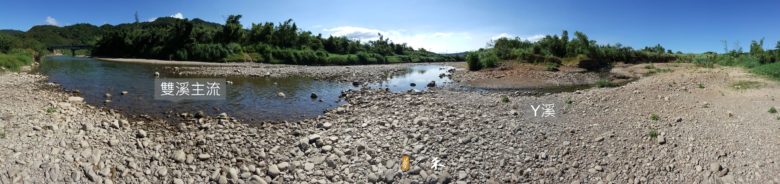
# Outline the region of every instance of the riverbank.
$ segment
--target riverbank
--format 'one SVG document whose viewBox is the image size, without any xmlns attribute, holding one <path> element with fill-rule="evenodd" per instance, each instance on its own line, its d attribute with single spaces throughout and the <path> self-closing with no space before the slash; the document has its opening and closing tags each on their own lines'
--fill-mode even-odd
<svg viewBox="0 0 780 184">
<path fill-rule="evenodd" d="M 416 93 L 392 93 L 381 90 L 349 91 L 344 97 L 347 103 L 316 118 L 290 122 L 270 123 L 249 127 L 225 115 L 214 117 L 187 116 L 169 126 L 153 128 L 147 125 L 165 123 L 127 120 L 123 115 L 96 109 L 67 94 L 49 88 L 44 76 L 11 73 L 0 76 L 0 118 L 2 122 L 1 180 L 6 183 L 35 182 L 175 183 L 238 182 L 273 183 L 344 183 L 377 182 L 403 183 L 412 182 L 518 183 L 533 182 L 558 183 L 703 183 L 763 183 L 780 182 L 775 173 L 780 172 L 779 140 L 780 122 L 775 114 L 766 111 L 777 104 L 773 95 L 780 91 L 777 83 L 750 74 L 739 68 L 706 68 L 690 67 L 652 75 L 617 88 L 601 88 L 539 96 L 508 96 L 504 101 L 501 94 L 438 90 Z M 531 106 L 554 103 L 555 117 L 535 116 Z M 412 166 L 408 172 L 399 171 L 401 154 L 410 154 Z M 762 84 L 755 88 L 733 87 L 746 81 Z M 444 167 L 432 169 L 435 160 Z"/>
<path fill-rule="evenodd" d="M 216 63 L 192 61 L 171 61 L 147 59 L 102 58 L 95 58 L 102 61 L 145 64 L 166 65 L 165 72 L 169 72 L 177 75 L 186 76 L 211 76 L 234 77 L 265 77 L 274 78 L 303 77 L 323 80 L 327 80 L 347 82 L 358 82 L 362 83 L 373 82 L 384 80 L 396 73 L 406 70 L 412 66 L 432 64 L 433 63 L 408 63 L 386 64 L 364 65 L 324 66 L 291 65 L 283 64 L 247 63 Z M 435 64 L 446 66 L 465 66 L 464 62 L 440 62 Z"/>
</svg>

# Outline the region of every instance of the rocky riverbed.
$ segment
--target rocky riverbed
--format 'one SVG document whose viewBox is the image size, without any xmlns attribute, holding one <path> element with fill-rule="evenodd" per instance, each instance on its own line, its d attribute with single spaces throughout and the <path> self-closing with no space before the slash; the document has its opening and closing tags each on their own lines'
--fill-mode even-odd
<svg viewBox="0 0 780 184">
<path fill-rule="evenodd" d="M 128 119 L 124 115 L 86 105 L 81 98 L 59 91 L 42 76 L 23 73 L 0 74 L 0 168 L 0 183 L 743 183 L 780 183 L 780 145 L 780 117 L 766 110 L 779 104 L 774 99 L 780 90 L 776 82 L 753 76 L 738 68 L 703 68 L 687 67 L 646 77 L 621 87 L 592 89 L 539 96 L 504 96 L 498 93 L 440 90 L 435 89 L 420 93 L 392 93 L 382 90 L 353 91 L 345 94 L 346 104 L 330 110 L 320 117 L 292 122 L 267 123 L 250 127 L 225 114 L 208 118 L 196 112 L 185 114 L 176 123 Z M 543 117 L 532 109 L 545 104 L 554 104 L 552 116 Z M 761 83 L 760 88 L 746 89 L 733 86 L 743 80 Z M 407 171 L 400 170 L 401 158 L 405 153 L 411 157 L 411 168 Z"/>
<path fill-rule="evenodd" d="M 419 65 L 427 65 L 432 63 L 399 63 L 397 64 L 371 65 L 332 66 L 314 66 L 292 65 L 262 64 L 249 64 L 242 66 L 198 66 L 166 67 L 170 71 L 181 75 L 190 76 L 232 76 L 255 77 L 283 78 L 292 76 L 326 80 L 354 82 L 376 82 L 385 80 L 394 74 L 401 73 L 412 66 Z M 462 66 L 463 62 L 443 62 L 434 64 L 445 66 Z"/>
</svg>

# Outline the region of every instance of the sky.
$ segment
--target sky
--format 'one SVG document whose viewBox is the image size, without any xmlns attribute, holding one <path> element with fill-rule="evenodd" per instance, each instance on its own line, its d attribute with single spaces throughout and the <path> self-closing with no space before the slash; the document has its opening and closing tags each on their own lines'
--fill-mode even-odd
<svg viewBox="0 0 780 184">
<path fill-rule="evenodd" d="M 169 16 L 180 18 L 198 18 L 223 24 L 228 15 L 237 14 L 243 15 L 241 22 L 246 27 L 262 22 L 281 22 L 287 19 L 293 19 L 301 29 L 325 35 L 346 36 L 354 39 L 367 40 L 376 39 L 376 34 L 381 33 L 396 43 L 406 43 L 414 47 L 441 53 L 451 53 L 485 48 L 490 40 L 500 37 L 518 37 L 533 41 L 549 34 L 559 34 L 563 30 L 584 32 L 591 38 L 602 44 L 620 44 L 637 48 L 659 44 L 675 51 L 695 53 L 709 51 L 723 52 L 725 44 L 730 49 L 742 47 L 747 51 L 751 40 L 765 39 L 765 48 L 774 48 L 780 37 L 780 1 L 747 1 L 725 0 L 701 1 L 671 0 L 604 0 L 584 1 L 580 0 L 510 1 L 466 0 L 393 0 L 381 1 L 359 0 L 257 0 L 234 0 L 228 1 L 206 0 L 133 0 L 117 1 L 95 0 L 29 0 L 19 1 L 1 0 L 0 5 L 0 29 L 26 30 L 35 25 L 49 24 L 63 26 L 79 23 L 89 23 L 97 25 L 133 22 L 136 11 L 142 21 L 148 21 L 158 17 Z"/>
</svg>

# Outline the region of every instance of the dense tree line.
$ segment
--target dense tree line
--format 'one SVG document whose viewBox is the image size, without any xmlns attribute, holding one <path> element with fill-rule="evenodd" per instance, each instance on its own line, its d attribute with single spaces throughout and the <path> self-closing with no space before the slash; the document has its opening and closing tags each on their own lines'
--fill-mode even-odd
<svg viewBox="0 0 780 184">
<path fill-rule="evenodd" d="M 426 51 L 424 49 L 416 50 L 405 44 L 396 44 L 380 34 L 378 40 L 362 43 L 357 40 L 351 40 L 345 37 L 324 37 L 320 34 L 315 35 L 309 31 L 300 30 L 291 19 L 277 24 L 269 22 L 253 24 L 246 30 L 240 21 L 242 15 L 233 15 L 228 17 L 224 25 L 208 22 L 198 19 L 193 20 L 170 18 L 159 18 L 152 22 L 142 22 L 103 27 L 105 33 L 95 46 L 92 54 L 97 56 L 135 58 L 151 58 L 169 60 L 187 60 L 229 62 L 252 62 L 323 65 L 369 64 L 399 62 L 422 62 L 453 61 L 460 58 L 454 56 L 445 56 Z"/>
<path fill-rule="evenodd" d="M 666 50 L 661 46 L 648 47 L 638 50 L 618 44 L 612 45 L 611 44 L 601 45 L 597 44 L 595 40 L 589 39 L 587 35 L 581 32 L 574 32 L 574 38 L 570 39 L 567 31 L 563 31 L 561 35 L 548 35 L 541 39 L 535 42 L 518 38 L 500 38 L 493 41 L 489 44 L 493 47 L 480 52 L 493 52 L 499 58 L 503 60 L 516 60 L 533 63 L 545 63 L 555 65 L 560 65 L 565 60 L 571 60 L 577 63 L 581 67 L 591 70 L 596 70 L 607 67 L 614 62 L 638 63 L 643 62 L 666 62 L 675 60 L 675 55 L 670 50 Z M 490 57 L 490 54 L 480 54 L 480 56 Z M 476 69 L 480 67 L 472 67 Z"/>
</svg>

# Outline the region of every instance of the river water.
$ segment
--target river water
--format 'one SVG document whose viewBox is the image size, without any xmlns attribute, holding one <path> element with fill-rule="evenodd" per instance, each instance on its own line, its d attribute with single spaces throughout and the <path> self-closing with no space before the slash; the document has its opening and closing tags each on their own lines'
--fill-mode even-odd
<svg viewBox="0 0 780 184">
<path fill-rule="evenodd" d="M 154 81 L 156 77 L 152 75 L 155 71 L 164 71 L 165 65 L 122 63 L 100 61 L 90 58 L 63 56 L 46 57 L 37 71 L 48 76 L 49 81 L 60 85 L 66 90 L 79 92 L 86 102 L 97 107 L 105 107 L 133 114 L 143 114 L 159 118 L 166 118 L 178 113 L 202 111 L 209 115 L 216 115 L 223 112 L 248 122 L 292 120 L 314 117 L 322 114 L 326 110 L 336 107 L 345 102 L 339 97 L 342 91 L 358 88 L 350 83 L 327 81 L 301 77 L 275 78 L 226 77 L 226 81 L 233 81 L 232 85 L 227 86 L 226 96 L 225 100 L 214 100 L 202 101 L 196 100 L 166 101 L 154 99 Z M 453 83 L 449 77 L 438 77 L 453 67 L 430 64 L 413 66 L 404 72 L 400 72 L 382 82 L 368 84 L 373 88 L 387 88 L 395 93 L 411 90 L 426 90 L 426 84 L 434 80 L 438 86 Z M 160 78 L 193 78 L 192 76 L 180 77 L 171 73 L 161 73 Z M 310 97 L 313 92 L 319 97 L 315 99 Z M 286 97 L 277 96 L 279 92 L 285 93 Z M 127 91 L 128 95 L 122 95 L 121 91 Z M 111 99 L 110 103 L 105 103 L 105 99 Z M 414 82 L 416 86 L 409 85 Z M 107 98 L 107 93 L 112 96 Z"/>
</svg>

